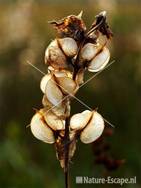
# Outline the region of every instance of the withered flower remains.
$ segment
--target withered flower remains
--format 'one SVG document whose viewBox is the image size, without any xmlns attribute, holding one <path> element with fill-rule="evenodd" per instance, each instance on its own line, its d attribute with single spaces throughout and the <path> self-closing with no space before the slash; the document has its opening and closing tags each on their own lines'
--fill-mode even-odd
<svg viewBox="0 0 141 188">
<path fill-rule="evenodd" d="M 52 144 L 54 143 L 56 148 L 57 157 L 60 162 L 61 166 L 64 169 L 65 173 L 68 169 L 69 162 L 73 156 L 76 148 L 76 143 L 79 138 L 82 142 L 86 144 L 94 142 L 98 138 L 100 137 L 104 129 L 104 119 L 96 110 L 90 111 L 89 109 L 70 117 L 70 112 L 71 108 L 70 103 L 81 85 L 83 84 L 84 72 L 87 70 L 91 72 L 97 72 L 102 70 L 107 64 L 110 58 L 110 53 L 107 47 L 107 42 L 112 37 L 112 33 L 106 21 L 106 12 L 104 11 L 97 15 L 94 22 L 88 31 L 82 18 L 82 12 L 77 16 L 71 15 L 58 21 L 52 21 L 50 22 L 54 27 L 57 30 L 58 36 L 50 43 L 45 52 L 45 62 L 48 66 L 48 72 L 42 79 L 40 85 L 41 90 L 43 93 L 43 101 L 42 99 L 43 108 L 36 112 L 31 121 L 31 131 L 36 138 L 44 142 Z"/>
</svg>

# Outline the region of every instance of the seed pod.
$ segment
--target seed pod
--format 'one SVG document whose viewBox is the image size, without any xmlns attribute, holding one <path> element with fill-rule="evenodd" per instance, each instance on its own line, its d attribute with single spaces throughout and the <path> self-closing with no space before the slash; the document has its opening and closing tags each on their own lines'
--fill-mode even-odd
<svg viewBox="0 0 141 188">
<path fill-rule="evenodd" d="M 45 120 L 49 127 L 55 131 L 58 130 L 64 130 L 65 128 L 65 121 L 56 116 L 52 111 L 46 110 L 45 110 L 43 114 Z"/>
<path fill-rule="evenodd" d="M 62 103 L 59 101 L 62 101 L 63 97 L 63 95 L 61 91 L 57 85 L 56 84 L 54 80 L 50 79 L 47 83 L 46 86 L 45 93 L 47 97 L 47 98 L 49 101 L 50 102 L 54 105 L 56 106 Z"/>
<path fill-rule="evenodd" d="M 47 48 L 45 52 L 45 63 L 52 66 L 53 68 L 58 69 L 66 68 L 67 66 L 66 58 L 62 51 L 58 45 L 57 39 L 55 39 L 55 40 L 51 42 L 49 46 Z"/>
<path fill-rule="evenodd" d="M 45 75 L 41 80 L 40 84 L 40 88 L 43 93 L 45 93 L 45 91 L 47 83 L 51 78 L 51 73 L 50 75 L 49 73 Z"/>
<path fill-rule="evenodd" d="M 58 70 L 53 71 L 53 74 L 57 77 L 66 77 L 64 76 L 71 78 L 72 80 L 73 76 L 72 73 L 68 70 L 63 69 L 61 70 L 58 71 Z"/>
<path fill-rule="evenodd" d="M 50 76 L 52 75 L 48 73 L 48 74 L 43 77 L 40 83 L 40 87 L 43 93 L 45 93 L 46 97 L 46 100 L 45 97 L 43 99 L 45 100 L 42 101 L 44 106 L 51 106 L 50 103 L 53 105 L 57 105 L 57 102 L 58 104 L 60 100 L 62 100 L 63 95 L 61 91 L 56 84 L 54 78 L 53 80 L 53 76 Z"/>
<path fill-rule="evenodd" d="M 83 143 L 87 144 L 93 142 L 100 137 L 104 129 L 104 121 L 101 115 L 95 111 L 93 111 L 92 117 L 90 121 L 87 125 L 83 130 L 80 135 L 80 139 Z"/>
<path fill-rule="evenodd" d="M 110 57 L 110 53 L 108 48 L 106 47 L 104 47 L 100 53 L 95 57 L 94 58 L 91 62 L 88 67 L 88 70 L 91 72 L 97 72 L 101 70 L 106 66 L 109 61 Z"/>
<path fill-rule="evenodd" d="M 64 94 L 74 94 L 75 93 L 77 88 L 77 83 L 76 85 L 75 81 L 68 77 L 60 77 L 56 79 L 58 83 L 59 84 L 61 89 Z"/>
<path fill-rule="evenodd" d="M 51 111 L 57 116 L 62 119 L 64 119 L 69 115 L 66 113 L 70 113 L 68 112 L 69 111 L 71 111 L 67 108 L 70 108 L 67 106 L 71 106 L 68 104 L 65 103 L 67 102 L 63 103 L 63 102 L 57 105 L 58 106 L 53 106 L 53 104 L 49 102 L 45 94 L 42 99 L 42 103 L 44 107 L 45 107 L 49 110 Z M 67 109 L 68 109 L 69 110 L 67 112 L 66 108 Z"/>
<path fill-rule="evenodd" d="M 92 114 L 92 112 L 88 110 L 86 110 L 81 113 L 76 114 L 71 117 L 70 124 L 70 128 L 73 130 L 80 130 L 84 128 L 87 124 L 91 118 Z"/>
<path fill-rule="evenodd" d="M 76 82 L 72 79 L 72 73 L 69 71 L 63 70 L 65 71 L 63 71 L 57 72 L 59 71 L 54 72 L 54 74 L 55 78 L 54 78 L 57 83 L 60 87 L 60 88 L 64 94 L 75 94 L 78 88 L 78 86 Z"/>
<path fill-rule="evenodd" d="M 68 37 L 65 38 L 59 39 L 58 40 L 58 41 L 60 45 L 61 48 L 66 56 L 71 57 L 75 56 L 77 52 L 78 48 L 76 41 L 72 38 Z"/>
<path fill-rule="evenodd" d="M 35 114 L 32 119 L 30 124 L 31 130 L 34 136 L 38 139 L 44 142 L 51 144 L 55 142 L 55 138 L 53 132 L 48 126 L 45 122 L 42 115 L 42 110 L 41 110 Z"/>
<path fill-rule="evenodd" d="M 65 110 L 65 106 L 62 104 L 57 106 L 53 108 L 52 107 L 52 112 L 57 116 L 64 119 L 66 116 Z"/>
<path fill-rule="evenodd" d="M 51 108 L 53 106 L 52 103 L 50 103 L 46 96 L 47 95 L 43 95 L 42 102 L 43 106 L 47 108 Z"/>
<path fill-rule="evenodd" d="M 85 44 L 81 51 L 81 57 L 82 61 L 91 61 L 96 55 L 99 51 L 100 49 L 100 45 L 92 44 L 93 43 L 89 43 Z"/>
</svg>

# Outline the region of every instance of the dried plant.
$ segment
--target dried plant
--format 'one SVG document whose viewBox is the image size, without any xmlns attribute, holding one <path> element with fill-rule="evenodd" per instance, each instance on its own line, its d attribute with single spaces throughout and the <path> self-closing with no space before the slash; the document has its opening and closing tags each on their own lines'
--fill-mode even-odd
<svg viewBox="0 0 141 188">
<path fill-rule="evenodd" d="M 44 142 L 55 145 L 57 157 L 65 174 L 65 182 L 66 188 L 69 187 L 69 164 L 75 152 L 78 138 L 85 144 L 92 143 L 100 137 L 104 129 L 104 118 L 95 110 L 86 110 L 71 117 L 70 116 L 71 105 L 70 104 L 76 93 L 83 84 L 84 86 L 84 74 L 86 70 L 93 72 L 98 72 L 104 69 L 110 58 L 110 54 L 109 50 L 106 46 L 108 41 L 111 37 L 112 33 L 106 21 L 106 12 L 104 11 L 97 15 L 94 22 L 88 31 L 82 18 L 82 12 L 77 16 L 71 15 L 58 21 L 52 21 L 50 22 L 58 32 L 58 36 L 50 43 L 45 52 L 45 62 L 48 66 L 48 73 L 41 79 L 40 87 L 44 95 L 42 100 L 43 108 L 36 112 L 31 121 L 31 131 L 36 138 Z"/>
</svg>

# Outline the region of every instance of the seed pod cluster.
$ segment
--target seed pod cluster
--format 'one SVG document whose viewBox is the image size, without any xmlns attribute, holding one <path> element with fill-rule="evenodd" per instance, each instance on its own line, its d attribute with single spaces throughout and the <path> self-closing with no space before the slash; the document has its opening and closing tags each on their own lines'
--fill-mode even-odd
<svg viewBox="0 0 141 188">
<path fill-rule="evenodd" d="M 70 128 L 75 132 L 79 134 L 80 134 L 80 140 L 84 143 L 86 144 L 91 143 L 98 139 L 101 135 L 104 129 L 104 121 L 102 117 L 98 112 L 94 111 L 85 110 L 84 112 L 76 114 L 71 117 L 70 124 Z"/>
<path fill-rule="evenodd" d="M 98 19 L 102 19 L 101 16 L 102 15 L 104 21 L 106 20 L 105 14 L 98 15 L 95 22 L 93 23 L 91 28 L 87 31 L 84 23 L 81 17 L 82 13 L 77 16 L 72 15 L 65 18 L 59 21 L 55 21 L 51 22 L 57 30 L 60 35 L 50 43 L 46 49 L 45 54 L 45 62 L 48 66 L 48 71 L 46 75 L 42 78 L 40 84 L 40 88 L 43 94 L 42 105 L 43 103 L 43 108 L 36 112 L 31 121 L 31 130 L 34 136 L 38 139 L 42 141 L 50 144 L 55 143 L 57 153 L 57 157 L 59 160 L 62 167 L 65 168 L 65 151 L 66 145 L 65 141 L 67 141 L 69 152 L 69 161 L 73 157 L 76 147 L 76 142 L 78 138 L 85 144 L 91 143 L 98 139 L 101 135 L 104 129 L 104 121 L 102 117 L 98 112 L 94 110 L 92 111 L 86 110 L 80 113 L 74 115 L 70 118 L 70 102 L 78 90 L 80 85 L 84 82 L 84 74 L 85 70 L 92 72 L 97 72 L 102 70 L 106 66 L 109 61 L 110 57 L 110 52 L 106 46 L 110 33 L 108 29 L 108 31 L 103 29 L 106 23 L 105 21 L 99 23 Z M 108 38 L 104 44 L 100 42 L 100 35 L 106 36 Z M 102 23 L 104 25 L 99 25 Z"/>
<path fill-rule="evenodd" d="M 77 42 L 73 39 L 69 37 L 65 37 L 67 38 L 57 39 L 56 39 L 50 43 L 50 44 L 47 48 L 45 54 L 45 63 L 51 66 L 55 69 L 61 70 L 59 69 L 65 69 L 69 67 L 69 63 L 73 65 L 77 56 L 78 48 Z M 77 64 L 73 66 L 77 66 L 78 65 L 81 67 L 86 68 L 91 72 L 97 72 L 101 70 L 106 66 L 110 59 L 110 54 L 109 49 L 105 46 L 95 41 L 92 43 L 88 43 L 84 44 L 84 45 L 80 51 L 80 54 L 78 62 L 75 63 Z"/>
</svg>

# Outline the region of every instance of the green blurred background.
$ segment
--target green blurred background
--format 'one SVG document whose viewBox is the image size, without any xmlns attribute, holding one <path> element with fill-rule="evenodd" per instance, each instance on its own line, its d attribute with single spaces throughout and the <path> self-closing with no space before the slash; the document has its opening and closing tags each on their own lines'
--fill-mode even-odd
<svg viewBox="0 0 141 188">
<path fill-rule="evenodd" d="M 137 185 L 125 185 L 124 187 L 132 188 L 137 188 L 141 187 L 141 0 L 131 0 L 72 0 L 68 2 L 64 0 L 40 0 L 36 1 L 32 0 L 27 1 L 1 0 L 0 3 L 0 188 L 64 188 L 64 176 L 55 155 L 55 150 L 53 146 L 45 144 L 35 139 L 31 133 L 30 128 L 26 128 L 35 112 L 33 108 L 39 109 L 41 105 L 42 94 L 39 88 L 40 81 L 43 75 L 26 63 L 29 61 L 46 73 L 47 68 L 44 64 L 44 52 L 46 47 L 55 36 L 55 32 L 51 26 L 46 22 L 53 19 L 58 19 L 71 14 L 77 14 L 82 10 L 84 11 L 83 18 L 89 28 L 96 14 L 105 9 L 108 14 L 108 21 L 114 33 L 114 37 L 111 43 L 111 61 L 115 59 L 115 63 L 95 78 L 86 86 L 81 89 L 77 96 L 92 108 L 98 107 L 98 111 L 107 119 L 115 125 L 114 134 L 108 141 L 111 145 L 112 155 L 116 158 L 125 159 L 127 162 L 115 171 L 109 174 L 114 177 L 132 177 L 137 176 Z M 120 185 L 75 185 L 75 176 L 93 176 L 102 177 L 103 171 L 102 167 L 94 164 L 94 158 L 91 145 L 85 145 L 78 142 L 77 149 L 71 168 L 71 184 L 73 188 L 78 187 L 117 187 Z M 73 101 L 72 113 L 81 111 L 86 109 L 76 101 Z M 88 77 L 93 75 L 91 72 Z"/>
</svg>

